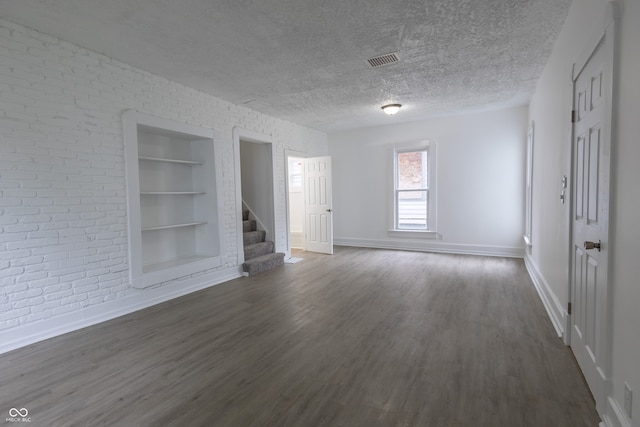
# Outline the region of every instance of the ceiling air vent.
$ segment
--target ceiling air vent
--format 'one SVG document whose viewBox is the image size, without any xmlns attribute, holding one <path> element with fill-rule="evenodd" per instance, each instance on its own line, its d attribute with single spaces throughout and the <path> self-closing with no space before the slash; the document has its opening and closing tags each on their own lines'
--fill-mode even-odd
<svg viewBox="0 0 640 427">
<path fill-rule="evenodd" d="M 395 53 L 389 53 L 391 54 L 387 54 L 368 59 L 369 64 L 373 67 L 377 67 L 393 63 L 398 62 L 399 59 Z"/>
</svg>

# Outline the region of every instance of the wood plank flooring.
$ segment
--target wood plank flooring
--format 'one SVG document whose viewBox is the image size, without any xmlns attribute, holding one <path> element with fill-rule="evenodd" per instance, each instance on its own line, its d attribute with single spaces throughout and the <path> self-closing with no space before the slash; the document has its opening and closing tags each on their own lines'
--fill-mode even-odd
<svg viewBox="0 0 640 427">
<path fill-rule="evenodd" d="M 12 407 L 29 409 L 30 426 L 310 426 L 544 427 L 597 427 L 599 420 L 591 397 L 567 349 L 556 335 L 521 260 L 338 247 L 334 256 L 297 252 L 304 260 L 252 277 L 241 278 L 117 319 L 0 355 L 0 426 Z"/>
</svg>

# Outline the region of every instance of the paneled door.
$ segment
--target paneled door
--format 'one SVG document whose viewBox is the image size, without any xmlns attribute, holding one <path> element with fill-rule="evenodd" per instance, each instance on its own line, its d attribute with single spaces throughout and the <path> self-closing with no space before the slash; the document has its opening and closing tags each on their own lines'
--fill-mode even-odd
<svg viewBox="0 0 640 427">
<path fill-rule="evenodd" d="M 574 65 L 573 120 L 573 134 L 572 149 L 573 163 L 572 224 L 571 323 L 570 345 L 598 404 L 604 402 L 608 352 L 608 325 L 607 314 L 609 286 L 608 275 L 609 236 L 608 232 L 609 216 L 610 156 L 611 141 L 610 124 L 612 66 L 607 62 L 611 57 L 606 33 L 592 51 L 583 55 L 584 60 Z"/>
<path fill-rule="evenodd" d="M 304 175 L 305 183 L 305 244 L 306 250 L 320 253 L 333 254 L 332 190 L 331 169 L 331 157 L 327 156 L 320 157 L 308 158 L 305 161 L 305 171 Z"/>
</svg>

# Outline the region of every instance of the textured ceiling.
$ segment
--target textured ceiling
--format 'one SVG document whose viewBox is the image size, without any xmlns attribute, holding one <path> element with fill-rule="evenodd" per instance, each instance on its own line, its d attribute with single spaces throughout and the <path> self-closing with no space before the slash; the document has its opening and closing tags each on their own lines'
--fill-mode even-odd
<svg viewBox="0 0 640 427">
<path fill-rule="evenodd" d="M 417 120 L 430 116 L 491 109 L 527 104 L 566 16 L 571 0 L 140 0 L 0 0 L 0 16 L 221 98 L 284 119 L 329 132 L 339 130 Z M 373 68 L 366 62 L 369 57 L 396 52 L 400 62 Z M 396 102 L 405 106 L 397 116 L 389 117 L 380 112 L 380 105 Z"/>
</svg>

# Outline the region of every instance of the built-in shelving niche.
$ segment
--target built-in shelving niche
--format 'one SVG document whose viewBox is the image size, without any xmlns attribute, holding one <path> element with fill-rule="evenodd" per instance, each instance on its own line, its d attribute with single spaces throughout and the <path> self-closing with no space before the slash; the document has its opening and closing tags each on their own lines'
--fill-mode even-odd
<svg viewBox="0 0 640 427">
<path fill-rule="evenodd" d="M 220 253 L 222 207 L 221 194 L 221 156 L 215 143 L 213 130 L 189 125 L 140 113 L 130 110 L 123 114 L 127 172 L 130 279 L 133 287 L 142 288 L 219 267 L 221 263 Z"/>
</svg>

